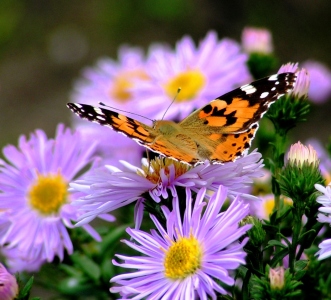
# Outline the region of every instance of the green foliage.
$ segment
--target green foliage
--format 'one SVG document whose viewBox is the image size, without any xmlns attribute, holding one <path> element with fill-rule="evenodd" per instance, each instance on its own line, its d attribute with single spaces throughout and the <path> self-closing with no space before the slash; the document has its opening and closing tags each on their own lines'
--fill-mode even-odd
<svg viewBox="0 0 331 300">
<path fill-rule="evenodd" d="M 295 275 L 290 273 L 287 269 L 284 274 L 284 285 L 281 289 L 279 288 L 272 288 L 270 282 L 270 278 L 269 274 L 270 268 L 267 264 L 266 271 L 264 276 L 260 277 L 253 275 L 249 284 L 250 288 L 251 299 L 258 300 L 275 300 L 298 299 L 302 299 L 302 292 L 301 287 L 302 283 L 295 279 Z"/>
<path fill-rule="evenodd" d="M 274 71 L 278 65 L 278 60 L 273 54 L 255 53 L 251 53 L 249 58 L 247 62 L 247 64 L 251 73 L 255 79 L 257 79 L 265 77 L 269 75 L 274 72 Z"/>
<path fill-rule="evenodd" d="M 31 298 L 29 298 L 31 289 L 33 285 L 34 279 L 34 277 L 33 276 L 29 278 L 27 282 L 26 282 L 24 286 L 18 274 L 16 276 L 16 279 L 19 285 L 19 293 L 16 299 L 19 300 L 27 300 Z M 35 297 L 31 300 L 36 300 L 40 299 L 39 297 Z"/>
</svg>

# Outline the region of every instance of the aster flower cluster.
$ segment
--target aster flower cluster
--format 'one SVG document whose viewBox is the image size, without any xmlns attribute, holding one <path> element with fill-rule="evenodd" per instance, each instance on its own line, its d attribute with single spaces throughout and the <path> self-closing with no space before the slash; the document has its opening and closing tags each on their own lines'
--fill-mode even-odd
<svg viewBox="0 0 331 300">
<path fill-rule="evenodd" d="M 60 124 L 54 138 L 48 138 L 42 130 L 37 130 L 28 137 L 21 136 L 17 146 L 9 145 L 2 150 L 4 159 L 0 161 L 0 245 L 1 257 L 8 270 L 0 263 L 1 299 L 25 299 L 31 287 L 21 296 L 20 282 L 9 273 L 17 272 L 48 274 L 51 267 L 61 269 L 64 279 L 53 289 L 66 297 L 81 294 L 98 298 L 131 299 L 217 299 L 223 296 L 229 299 L 290 299 L 304 296 L 304 282 L 316 282 L 315 293 L 324 298 L 329 292 L 324 288 L 330 280 L 327 269 L 320 262 L 331 257 L 331 241 L 325 238 L 330 231 L 322 226 L 331 223 L 331 186 L 324 187 L 324 179 L 330 171 L 329 154 L 298 142 L 289 147 L 288 131 L 308 118 L 311 101 L 322 103 L 329 94 L 331 82 L 328 70 L 317 63 L 307 62 L 304 69 L 297 63 L 288 63 L 278 68 L 278 73 L 294 73 L 296 80 L 293 89 L 271 105 L 266 115 L 275 127 L 268 134 L 269 147 L 263 134 L 263 121 L 255 142 L 260 152 L 255 149 L 233 161 L 217 164 L 207 160 L 194 165 L 150 153 L 144 158 L 144 149 L 132 140 L 109 129 L 77 118 L 73 119 L 74 132 Z M 245 28 L 242 35 L 242 44 L 227 38 L 221 39 L 211 30 L 197 46 L 191 37 L 185 35 L 173 48 L 162 44 L 152 44 L 145 55 L 141 48 L 127 46 L 119 48 L 117 60 L 101 58 L 94 67 L 86 68 L 72 90 L 72 102 L 95 105 L 99 103 L 154 120 L 166 118 L 177 122 L 218 96 L 249 82 L 277 71 L 278 61 L 274 51 L 271 34 L 267 29 Z M 318 75 L 325 79 L 321 93 L 316 92 Z M 313 277 L 319 271 L 322 279 Z M 253 90 L 246 86 L 247 95 Z"/>
</svg>

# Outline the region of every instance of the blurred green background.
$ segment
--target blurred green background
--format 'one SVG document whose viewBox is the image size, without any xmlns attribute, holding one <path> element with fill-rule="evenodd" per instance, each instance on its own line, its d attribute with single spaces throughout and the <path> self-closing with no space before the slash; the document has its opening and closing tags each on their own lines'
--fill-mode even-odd
<svg viewBox="0 0 331 300">
<path fill-rule="evenodd" d="M 118 46 L 124 43 L 143 47 L 145 50 L 151 42 L 166 42 L 172 45 L 185 34 L 189 34 L 198 42 L 211 29 L 217 30 L 220 38 L 227 36 L 240 41 L 242 29 L 246 26 L 265 27 L 272 31 L 276 51 L 281 63 L 314 59 L 324 62 L 327 66 L 331 67 L 331 22 L 331 0 L 256 1 L 248 0 L 217 1 L 207 0 L 96 0 L 92 1 L 76 0 L 32 0 L 28 1 L 0 0 L 0 146 L 10 143 L 16 144 L 19 134 L 27 134 L 37 128 L 43 128 L 48 134 L 53 135 L 57 123 L 62 122 L 70 124 L 71 113 L 66 107 L 74 80 L 78 78 L 83 67 L 93 65 L 98 58 L 104 56 L 116 57 Z M 330 124 L 329 118 L 330 104 L 314 108 L 310 122 L 295 130 L 299 138 L 303 139 L 309 135 L 315 135 L 325 141 L 329 138 L 320 129 Z"/>
</svg>

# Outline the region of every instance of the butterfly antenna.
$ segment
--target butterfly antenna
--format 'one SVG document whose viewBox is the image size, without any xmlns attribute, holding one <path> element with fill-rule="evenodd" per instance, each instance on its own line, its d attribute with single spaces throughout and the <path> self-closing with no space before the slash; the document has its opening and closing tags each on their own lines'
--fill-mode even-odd
<svg viewBox="0 0 331 300">
<path fill-rule="evenodd" d="M 167 112 L 172 105 L 175 101 L 181 90 L 180 86 L 177 90 L 177 92 L 174 97 L 174 98 L 164 113 L 161 119 L 162 120 L 163 120 Z"/>
<path fill-rule="evenodd" d="M 99 105 L 102 106 L 112 109 L 114 109 L 114 110 L 123 112 L 134 115 L 144 118 L 153 122 L 156 120 L 153 120 L 145 116 L 131 112 L 123 110 L 107 105 L 106 104 L 102 102 L 98 102 Z"/>
</svg>

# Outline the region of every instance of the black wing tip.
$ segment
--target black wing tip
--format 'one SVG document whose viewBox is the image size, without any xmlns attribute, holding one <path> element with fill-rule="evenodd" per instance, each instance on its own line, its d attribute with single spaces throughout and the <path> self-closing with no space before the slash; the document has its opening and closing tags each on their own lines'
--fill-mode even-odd
<svg viewBox="0 0 331 300">
<path fill-rule="evenodd" d="M 67 103 L 66 106 L 71 109 L 77 105 L 74 103 Z"/>
</svg>

